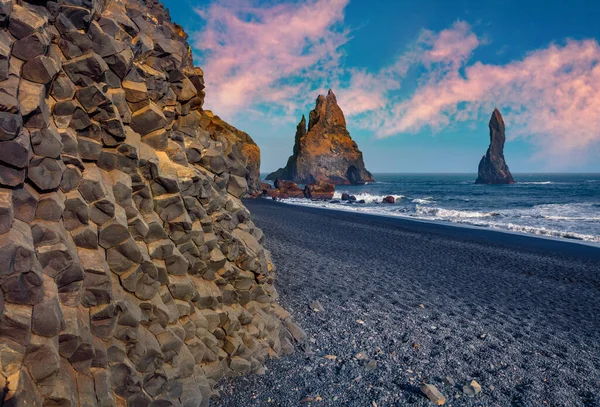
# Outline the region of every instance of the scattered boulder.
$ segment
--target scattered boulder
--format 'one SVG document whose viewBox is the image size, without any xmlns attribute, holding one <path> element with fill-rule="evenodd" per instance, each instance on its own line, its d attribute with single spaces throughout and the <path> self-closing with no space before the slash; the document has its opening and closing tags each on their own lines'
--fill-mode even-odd
<svg viewBox="0 0 600 407">
<path fill-rule="evenodd" d="M 423 394 L 433 403 L 437 405 L 443 405 L 446 403 L 446 399 L 444 395 L 432 384 L 423 384 L 420 389 Z"/>
<path fill-rule="evenodd" d="M 306 184 L 305 190 L 307 187 L 309 191 L 307 198 L 328 200 L 333 198 L 334 193 L 335 189 L 334 185 L 329 183 L 324 182 L 320 182 L 315 184 Z"/>
<path fill-rule="evenodd" d="M 313 199 L 332 199 L 334 194 L 334 185 L 322 182 L 315 184 L 308 184 L 301 188 L 294 182 L 285 180 L 276 179 L 274 183 L 274 188 L 271 188 L 269 184 L 265 184 L 262 188 L 262 195 L 277 199 L 300 198 Z"/>
<path fill-rule="evenodd" d="M 471 382 L 463 386 L 463 393 L 470 397 L 472 397 L 481 392 L 482 389 L 480 385 L 476 380 L 472 380 Z"/>
<path fill-rule="evenodd" d="M 315 312 L 324 312 L 325 310 L 321 303 L 317 300 L 313 301 L 312 300 L 309 304 L 310 309 L 314 311 Z"/>
<path fill-rule="evenodd" d="M 395 197 L 393 196 L 387 196 L 383 198 L 382 203 L 393 204 L 395 204 Z"/>
<path fill-rule="evenodd" d="M 450 376 L 446 376 L 443 380 L 444 383 L 452 387 L 456 385 L 456 384 L 455 380 L 451 377 Z"/>
</svg>

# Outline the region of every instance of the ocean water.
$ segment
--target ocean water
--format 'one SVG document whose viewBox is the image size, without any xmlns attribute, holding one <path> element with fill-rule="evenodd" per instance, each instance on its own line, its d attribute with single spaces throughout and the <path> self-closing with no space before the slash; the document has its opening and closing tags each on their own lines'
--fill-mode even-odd
<svg viewBox="0 0 600 407">
<path fill-rule="evenodd" d="M 440 221 L 538 235 L 600 243 L 600 174 L 514 174 L 517 183 L 513 185 L 478 185 L 474 183 L 476 174 L 373 174 L 378 183 L 355 186 L 337 186 L 333 201 L 340 200 L 342 193 L 347 192 L 366 203 L 324 202 L 296 199 L 286 200 L 291 204 L 304 205 L 418 219 Z M 382 198 L 390 194 L 396 197 L 396 204 L 381 204 Z"/>
</svg>

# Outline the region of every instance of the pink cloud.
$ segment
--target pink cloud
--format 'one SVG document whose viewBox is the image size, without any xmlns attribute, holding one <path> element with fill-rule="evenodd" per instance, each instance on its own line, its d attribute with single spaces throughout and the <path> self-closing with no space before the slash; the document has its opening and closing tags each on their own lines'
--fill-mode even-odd
<svg viewBox="0 0 600 407">
<path fill-rule="evenodd" d="M 539 147 L 539 156 L 549 159 L 572 157 L 581 158 L 586 150 L 600 143 L 600 47 L 595 40 L 569 41 L 561 46 L 553 44 L 544 49 L 532 52 L 521 60 L 502 65 L 489 65 L 478 62 L 465 67 L 464 76 L 460 75 L 458 66 L 440 76 L 435 70 L 426 74 L 430 79 L 425 81 L 409 99 L 398 103 L 395 108 L 390 110 L 379 131 L 379 136 L 385 137 L 401 133 L 418 131 L 425 127 L 439 129 L 456 122 L 477 119 L 483 120 L 495 105 L 505 110 L 509 138 L 523 137 L 528 139 Z"/>
<path fill-rule="evenodd" d="M 596 40 L 568 41 L 560 45 L 552 44 L 543 49 L 531 52 L 521 59 L 502 65 L 484 64 L 480 62 L 468 64 L 469 59 L 475 49 L 482 43 L 467 24 L 460 21 L 437 34 L 426 30 L 420 37 L 416 48 L 399 59 L 397 64 L 374 75 L 360 77 L 345 91 L 358 105 L 349 109 L 349 116 L 357 115 L 351 120 L 360 126 L 371 130 L 379 137 L 389 137 L 404 133 L 416 133 L 426 128 L 437 131 L 460 122 L 486 121 L 495 105 L 504 112 L 508 139 L 523 138 L 539 147 L 535 158 L 549 162 L 553 168 L 565 167 L 590 157 L 590 152 L 600 148 L 600 46 Z M 406 73 L 409 66 L 422 66 L 423 73 L 413 94 L 402 97 L 377 84 Z M 361 95 L 361 90 L 374 89 L 371 98 Z"/>
<path fill-rule="evenodd" d="M 366 71 L 354 70 L 349 71 L 350 79 L 348 86 L 339 86 L 338 98 L 338 102 L 346 116 L 353 116 L 368 112 L 386 108 L 388 101 L 387 93 L 391 90 L 399 88 L 399 82 L 394 80 L 388 75 L 382 74 L 376 75 L 370 74 Z"/>
<path fill-rule="evenodd" d="M 207 24 L 195 37 L 194 46 L 201 51 L 207 86 L 207 108 L 214 108 L 225 117 L 242 112 L 257 112 L 267 120 L 281 119 L 283 113 L 290 121 L 319 94 L 333 87 L 351 126 L 369 129 L 378 137 L 388 137 L 404 133 L 416 133 L 426 128 L 437 131 L 457 123 L 486 121 L 496 105 L 504 114 L 509 138 L 524 138 L 538 146 L 538 157 L 551 163 L 560 162 L 568 167 L 567 157 L 581 161 L 600 145 L 600 46 L 596 40 L 568 41 L 531 52 L 520 59 L 501 65 L 470 62 L 475 50 L 486 43 L 465 22 L 459 21 L 439 32 L 424 30 L 413 45 L 392 64 L 376 72 L 344 68 L 341 47 L 351 38 L 344 26 L 344 12 L 349 0 L 303 0 L 260 6 L 240 0 L 224 0 L 197 11 Z M 415 91 L 409 95 L 398 91 L 409 70 L 415 67 L 422 72 Z"/>
<path fill-rule="evenodd" d="M 424 64 L 442 63 L 452 65 L 459 65 L 469 58 L 473 50 L 479 46 L 480 42 L 476 35 L 472 33 L 469 25 L 465 22 L 461 21 L 456 21 L 451 28 L 443 30 L 438 34 L 426 29 L 421 35 L 420 41 L 423 45 L 425 49 L 422 55 L 422 60 Z"/>
<path fill-rule="evenodd" d="M 319 78 L 327 79 L 339 64 L 340 52 L 338 48 L 348 40 L 348 33 L 339 26 L 344 17 L 344 10 L 349 0 L 306 0 L 294 3 L 282 3 L 264 7 L 254 6 L 248 2 L 236 1 L 213 3 L 206 8 L 196 10 L 206 23 L 205 28 L 194 36 L 194 46 L 204 55 L 202 65 L 206 73 L 207 107 L 215 107 L 223 114 L 233 114 L 244 108 L 264 103 L 283 106 L 287 110 L 293 109 L 298 98 L 306 99 L 306 95 Z M 307 81 L 305 76 L 310 76 L 311 80 Z"/>
</svg>

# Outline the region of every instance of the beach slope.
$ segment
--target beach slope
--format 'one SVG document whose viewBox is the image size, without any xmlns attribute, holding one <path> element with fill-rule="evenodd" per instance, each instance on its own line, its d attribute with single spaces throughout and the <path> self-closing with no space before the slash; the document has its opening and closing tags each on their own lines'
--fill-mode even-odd
<svg viewBox="0 0 600 407">
<path fill-rule="evenodd" d="M 419 389 L 423 381 L 434 384 L 448 399 L 446 405 L 465 406 L 591 406 L 600 404 L 600 249 L 580 244 L 498 232 L 288 205 L 264 200 L 246 201 L 256 224 L 263 229 L 278 270 L 277 286 L 282 304 L 307 332 L 310 350 L 269 363 L 266 375 L 241 378 L 223 384 L 217 406 L 298 406 L 310 402 L 316 406 L 431 406 Z M 475 379 L 483 390 L 472 398 L 464 394 L 462 386 Z M 308 306 L 317 299 L 325 310 L 317 313 Z M 443 383 L 448 375 L 456 384 Z"/>
</svg>

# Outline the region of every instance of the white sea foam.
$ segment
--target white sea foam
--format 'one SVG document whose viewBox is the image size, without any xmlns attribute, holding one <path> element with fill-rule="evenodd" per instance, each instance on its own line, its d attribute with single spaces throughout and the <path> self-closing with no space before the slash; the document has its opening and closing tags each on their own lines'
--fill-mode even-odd
<svg viewBox="0 0 600 407">
<path fill-rule="evenodd" d="M 528 182 L 518 182 L 518 184 L 523 185 L 543 185 L 556 184 L 556 182 L 548 181 L 532 181 Z"/>
<path fill-rule="evenodd" d="M 432 197 L 428 197 L 426 198 L 416 198 L 411 201 L 414 203 L 425 205 L 431 204 L 435 202 Z"/>
<path fill-rule="evenodd" d="M 600 243 L 600 236 L 579 233 L 567 231 L 556 230 L 544 227 L 540 227 L 521 225 L 510 223 L 506 224 L 489 225 L 492 227 L 500 229 L 507 229 L 512 231 L 543 236 L 566 238 L 580 240 L 589 242 Z"/>
<path fill-rule="evenodd" d="M 512 210 L 505 213 L 511 216 L 545 219 L 555 221 L 575 221 L 596 222 L 600 221 L 600 215 L 593 203 L 570 203 L 568 204 L 553 204 L 537 205 L 531 208 L 519 209 Z"/>
<path fill-rule="evenodd" d="M 436 207 L 432 207 L 417 205 L 416 208 L 416 215 L 426 216 L 427 218 L 431 218 L 435 220 L 449 220 L 465 218 L 467 219 L 478 218 L 484 218 L 496 216 L 500 216 L 500 214 L 495 212 L 485 212 L 473 211 L 457 210 L 445 209 Z"/>
<path fill-rule="evenodd" d="M 285 201 L 294 204 L 355 212 L 425 220 L 440 221 L 466 225 L 483 227 L 542 236 L 573 239 L 589 242 L 600 243 L 600 234 L 592 232 L 598 229 L 594 225 L 600 223 L 600 216 L 597 203 L 579 203 L 538 205 L 528 208 L 505 209 L 494 211 L 455 209 L 443 208 L 429 204 L 406 205 L 415 201 L 407 200 L 405 204 L 393 205 L 377 204 L 387 195 L 372 195 L 367 193 L 355 194 L 358 200 L 364 199 L 366 204 L 349 204 L 345 202 L 315 201 L 300 199 L 290 199 Z M 341 193 L 336 192 L 333 199 L 341 199 Z M 402 199 L 401 195 L 396 195 L 397 200 Z M 587 223 L 591 228 L 583 227 Z"/>
</svg>

